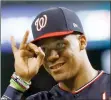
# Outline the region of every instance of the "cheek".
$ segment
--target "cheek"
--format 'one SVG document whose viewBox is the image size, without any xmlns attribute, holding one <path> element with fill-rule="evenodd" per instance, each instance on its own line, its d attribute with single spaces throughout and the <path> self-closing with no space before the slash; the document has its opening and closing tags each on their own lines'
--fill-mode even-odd
<svg viewBox="0 0 111 100">
<path fill-rule="evenodd" d="M 66 60 L 68 68 L 69 69 L 76 69 L 77 66 L 79 66 L 79 61 L 80 57 L 79 56 L 79 52 L 70 48 L 67 49 L 67 51 L 66 49 L 64 53 L 63 51 L 63 55 Z"/>
<path fill-rule="evenodd" d="M 79 60 L 80 54 L 80 50 L 79 45 L 75 44 L 72 44 L 69 49 L 70 53 L 70 54 L 74 60 L 75 62 L 75 60 Z"/>
<path fill-rule="evenodd" d="M 73 60 L 72 61 L 76 59 L 76 57 L 77 59 L 79 54 L 78 50 L 77 50 L 73 47 L 69 47 L 71 48 L 67 48 L 62 54 L 61 52 L 61 57 L 63 57 L 67 60 L 65 61 L 69 60 Z"/>
<path fill-rule="evenodd" d="M 72 56 L 73 57 L 70 57 L 67 61 L 66 65 L 63 70 L 64 76 L 68 79 L 75 76 L 78 72 L 80 68 L 80 65 L 79 67 L 80 64 L 79 65 L 78 60 Z"/>
</svg>

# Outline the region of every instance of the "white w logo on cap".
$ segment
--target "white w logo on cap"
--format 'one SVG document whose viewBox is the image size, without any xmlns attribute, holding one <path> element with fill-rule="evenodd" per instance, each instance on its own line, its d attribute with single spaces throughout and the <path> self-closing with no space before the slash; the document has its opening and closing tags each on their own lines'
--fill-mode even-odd
<svg viewBox="0 0 111 100">
<path fill-rule="evenodd" d="M 35 24 L 37 31 L 41 31 L 41 29 L 45 27 L 47 23 L 47 16 L 45 15 L 42 16 L 44 17 L 38 18 L 35 22 Z"/>
</svg>

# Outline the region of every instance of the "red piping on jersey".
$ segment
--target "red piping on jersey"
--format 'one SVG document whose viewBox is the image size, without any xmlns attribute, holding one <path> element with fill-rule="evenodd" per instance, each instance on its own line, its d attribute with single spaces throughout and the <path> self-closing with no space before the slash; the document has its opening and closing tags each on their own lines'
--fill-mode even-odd
<svg viewBox="0 0 111 100">
<path fill-rule="evenodd" d="M 103 76 L 102 75 L 104 72 L 105 71 L 101 71 L 96 77 L 89 82 L 79 89 L 71 93 L 75 94 L 81 92 L 82 90 L 86 88 L 93 83 L 101 77 L 99 76 Z M 66 90 L 61 87 L 60 86 L 60 84 L 57 85 L 59 85 L 60 89 L 65 90 L 63 91 L 68 91 Z"/>
</svg>

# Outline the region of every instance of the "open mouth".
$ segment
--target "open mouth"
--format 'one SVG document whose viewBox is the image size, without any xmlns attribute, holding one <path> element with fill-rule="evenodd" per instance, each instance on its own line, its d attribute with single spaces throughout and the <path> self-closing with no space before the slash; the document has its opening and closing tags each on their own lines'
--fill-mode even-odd
<svg viewBox="0 0 111 100">
<path fill-rule="evenodd" d="M 59 63 L 61 64 L 57 64 L 55 65 L 50 67 L 50 69 L 58 69 L 64 65 L 64 63 Z"/>
</svg>

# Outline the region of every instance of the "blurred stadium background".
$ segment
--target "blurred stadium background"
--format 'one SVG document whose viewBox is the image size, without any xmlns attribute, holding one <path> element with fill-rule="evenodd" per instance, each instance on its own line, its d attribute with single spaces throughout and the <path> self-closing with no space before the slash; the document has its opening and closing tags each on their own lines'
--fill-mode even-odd
<svg viewBox="0 0 111 100">
<path fill-rule="evenodd" d="M 110 2 L 108 1 L 101 2 L 99 1 L 88 2 L 64 1 L 49 2 L 44 1 L 40 2 L 41 1 L 11 1 L 2 1 L 1 4 L 1 94 L 3 94 L 5 90 L 9 83 L 10 78 L 14 70 L 14 60 L 11 49 L 10 42 L 10 36 L 14 36 L 18 46 L 21 41 L 26 30 L 29 29 L 31 33 L 31 27 L 30 27 L 33 20 L 37 14 L 46 9 L 53 7 L 66 7 L 76 12 L 79 17 L 81 21 L 86 35 L 88 40 L 87 52 L 90 60 L 94 68 L 98 70 L 103 70 L 107 72 L 108 73 L 110 73 Z M 28 96 L 37 92 L 44 90 L 49 90 L 52 86 L 56 84 L 56 83 L 53 79 L 44 69 L 45 68 L 41 68 L 37 76 L 36 76 L 32 79 L 32 83 L 31 88 L 27 91 L 26 92 L 24 96 Z M 32 34 L 31 34 L 30 34 L 28 42 L 32 40 L 33 39 Z"/>
</svg>

